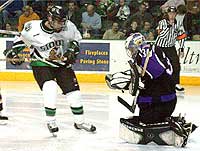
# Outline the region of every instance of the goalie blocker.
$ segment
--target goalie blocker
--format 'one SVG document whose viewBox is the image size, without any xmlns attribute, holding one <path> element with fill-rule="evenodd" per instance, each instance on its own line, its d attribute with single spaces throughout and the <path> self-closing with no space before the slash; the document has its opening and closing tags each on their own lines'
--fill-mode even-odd
<svg viewBox="0 0 200 151">
<path fill-rule="evenodd" d="M 140 123 L 139 120 L 138 116 L 134 116 L 132 117 L 127 119 L 123 118 L 120 118 L 120 127 L 119 132 L 120 138 L 124 140 L 129 143 L 139 144 L 143 144 L 154 143 L 160 145 L 169 145 L 173 146 L 184 147 L 187 143 L 188 138 L 191 132 L 193 132 L 197 127 L 197 126 L 191 123 L 186 123 L 183 117 L 171 117 L 166 120 L 167 121 L 162 123 L 146 124 Z"/>
</svg>

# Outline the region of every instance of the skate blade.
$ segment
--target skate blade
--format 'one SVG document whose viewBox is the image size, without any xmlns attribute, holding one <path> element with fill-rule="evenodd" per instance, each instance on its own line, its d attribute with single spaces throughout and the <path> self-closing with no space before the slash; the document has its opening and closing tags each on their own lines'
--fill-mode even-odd
<svg viewBox="0 0 200 151">
<path fill-rule="evenodd" d="M 79 130 L 89 133 L 96 133 L 97 132 L 95 128 L 95 130 L 84 129 L 83 127 L 83 129 L 79 129 Z"/>
<path fill-rule="evenodd" d="M 8 123 L 8 121 L 2 120 L 0 120 L 0 124 L 1 126 L 9 124 Z"/>
<path fill-rule="evenodd" d="M 177 91 L 176 89 L 176 93 L 179 94 L 184 95 L 185 94 L 185 90 L 183 91 Z"/>
<path fill-rule="evenodd" d="M 57 132 L 55 132 L 53 133 L 52 134 L 53 137 L 57 137 Z"/>
</svg>

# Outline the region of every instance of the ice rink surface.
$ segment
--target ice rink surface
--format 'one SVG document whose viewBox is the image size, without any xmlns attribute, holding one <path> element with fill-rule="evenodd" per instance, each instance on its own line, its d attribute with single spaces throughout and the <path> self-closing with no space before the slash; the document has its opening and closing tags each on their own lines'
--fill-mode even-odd
<svg viewBox="0 0 200 151">
<path fill-rule="evenodd" d="M 0 151 L 200 151 L 200 131 L 198 127 L 195 132 L 191 134 L 188 143 L 185 148 L 179 148 L 170 146 L 146 145 L 129 144 L 118 138 L 119 118 L 121 117 L 125 117 L 133 115 L 128 110 L 118 103 L 116 99 L 118 95 L 131 102 L 132 99 L 128 93 L 123 94 L 119 91 L 115 90 L 111 90 L 104 84 L 91 84 L 81 83 L 80 85 L 82 92 L 86 121 L 93 123 L 97 128 L 97 132 L 93 134 L 80 130 L 76 130 L 73 126 L 73 117 L 67 101 L 60 91 L 58 91 L 57 110 L 57 122 L 60 130 L 57 137 L 52 137 L 47 128 L 44 118 L 42 95 L 38 87 L 35 82 L 1 82 L 1 91 L 4 100 L 6 100 L 5 114 L 9 115 L 9 121 L 7 125 L 0 125 Z M 194 123 L 199 126 L 200 124 L 200 87 L 196 86 L 185 86 L 186 90 L 184 94 L 178 93 L 178 102 L 177 107 L 173 115 L 178 115 L 179 113 L 186 114 L 186 120 Z M 136 109 L 135 116 L 138 112 L 138 109 Z"/>
</svg>

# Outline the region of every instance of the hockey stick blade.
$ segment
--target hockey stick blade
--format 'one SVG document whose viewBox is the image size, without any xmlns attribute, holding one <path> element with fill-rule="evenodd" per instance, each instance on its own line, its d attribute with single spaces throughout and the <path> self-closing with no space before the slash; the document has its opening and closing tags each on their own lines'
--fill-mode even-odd
<svg viewBox="0 0 200 151">
<path fill-rule="evenodd" d="M 134 113 L 134 109 L 131 107 L 133 106 L 131 106 L 122 98 L 118 96 L 117 100 L 118 98 L 118 102 L 119 102 L 127 108 L 130 112 Z"/>
</svg>

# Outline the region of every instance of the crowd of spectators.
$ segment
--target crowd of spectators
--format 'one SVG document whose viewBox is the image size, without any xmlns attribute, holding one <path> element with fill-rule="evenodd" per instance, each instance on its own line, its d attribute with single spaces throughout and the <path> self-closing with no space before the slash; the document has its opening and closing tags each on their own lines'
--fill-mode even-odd
<svg viewBox="0 0 200 151">
<path fill-rule="evenodd" d="M 169 6 L 176 6 L 178 11 L 176 20 L 181 21 L 188 36 L 187 39 L 190 40 L 200 40 L 200 0 L 64 0 L 66 1 L 60 0 L 16 0 L 13 2 L 0 13 L 0 28 L 8 30 L 9 29 L 21 31 L 25 23 L 31 20 L 45 19 L 47 15 L 49 8 L 55 5 L 60 5 L 64 7 L 68 10 L 68 19 L 72 21 L 77 27 L 83 35 L 83 38 L 92 39 L 124 39 L 132 33 L 136 32 L 140 32 L 149 40 L 155 40 L 157 35 L 156 30 L 158 23 L 163 17 L 166 11 Z M 8 0 L 1 0 L 0 5 L 1 5 Z M 4 37 L 9 37 L 9 35 L 0 35 Z"/>
</svg>

